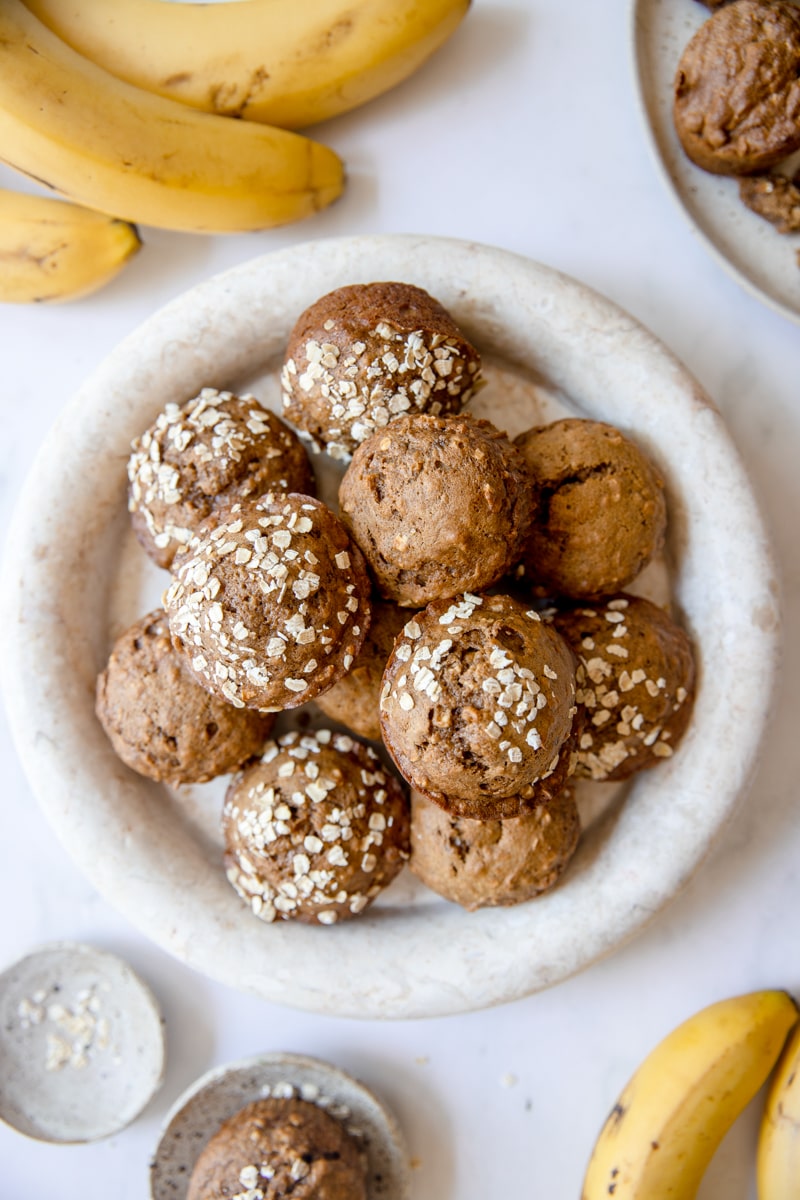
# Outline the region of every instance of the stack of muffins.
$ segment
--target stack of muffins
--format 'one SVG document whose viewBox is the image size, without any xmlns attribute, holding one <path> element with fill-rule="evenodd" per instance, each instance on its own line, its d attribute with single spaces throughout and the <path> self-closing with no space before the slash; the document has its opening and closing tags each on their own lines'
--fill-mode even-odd
<svg viewBox="0 0 800 1200">
<path fill-rule="evenodd" d="M 407 283 L 376 283 L 339 288 L 305 310 L 291 334 L 281 377 L 286 424 L 251 396 L 206 389 L 185 404 L 172 404 L 134 444 L 129 464 L 129 505 L 136 534 L 149 555 L 172 574 L 161 608 L 118 638 L 97 687 L 97 713 L 118 755 L 136 771 L 171 784 L 201 782 L 233 771 L 222 814 L 228 880 L 257 917 L 332 925 L 363 912 L 406 863 L 435 892 L 469 909 L 523 902 L 554 886 L 567 868 L 581 836 L 574 781 L 619 781 L 672 755 L 691 717 L 694 657 L 688 636 L 663 609 L 624 590 L 661 549 L 667 524 L 663 484 L 649 457 L 620 431 L 596 421 L 569 419 L 531 429 L 515 439 L 463 410 L 481 383 L 480 356 L 436 299 Z M 337 514 L 315 498 L 315 478 L 303 441 L 345 464 Z M 300 728 L 270 741 L 275 714 L 308 704 L 323 712 L 333 728 Z"/>
</svg>

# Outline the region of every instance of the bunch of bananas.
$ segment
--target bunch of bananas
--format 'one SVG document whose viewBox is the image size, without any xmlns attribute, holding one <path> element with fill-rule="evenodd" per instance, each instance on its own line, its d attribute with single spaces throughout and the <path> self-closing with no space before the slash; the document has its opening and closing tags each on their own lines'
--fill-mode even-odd
<svg viewBox="0 0 800 1200">
<path fill-rule="evenodd" d="M 333 150 L 294 131 L 359 106 L 409 76 L 450 36 L 466 13 L 470 0 L 243 0 L 233 4 L 183 5 L 151 0 L 2 0 L 0 7 L 0 160 L 73 201 L 60 212 L 9 193 L 0 196 L 0 301 L 67 298 L 103 284 L 139 247 L 134 222 L 183 231 L 217 233 L 262 229 L 298 220 L 334 202 L 344 187 L 344 168 Z M 107 217 L 86 217 L 80 206 Z"/>
<path fill-rule="evenodd" d="M 693 1200 L 710 1160 L 732 1123 L 772 1074 L 761 1124 L 757 1162 L 758 1200 L 797 1200 L 800 1196 L 800 1030 L 797 1005 L 785 991 L 763 990 L 725 1000 L 701 1010 L 669 1034 L 642 1062 L 616 1102 L 595 1144 L 583 1184 L 582 1200 Z"/>
</svg>

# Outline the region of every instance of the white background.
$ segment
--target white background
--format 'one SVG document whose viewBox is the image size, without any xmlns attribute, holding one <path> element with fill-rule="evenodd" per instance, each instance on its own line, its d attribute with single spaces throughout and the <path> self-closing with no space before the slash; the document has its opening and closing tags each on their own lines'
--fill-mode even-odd
<svg viewBox="0 0 800 1200">
<path fill-rule="evenodd" d="M 741 290 L 709 255 L 668 194 L 649 153 L 637 105 L 631 60 L 628 4 L 579 0 L 476 0 L 458 34 L 422 72 L 387 96 L 316 131 L 344 157 L 350 174 L 346 195 L 333 208 L 300 225 L 256 235 L 206 239 L 142 229 L 146 247 L 118 279 L 95 297 L 67 306 L 0 309 L 0 529 L 5 533 L 23 478 L 47 429 L 75 388 L 117 342 L 162 304 L 206 276 L 273 248 L 337 234 L 398 232 L 452 235 L 498 245 L 553 265 L 604 292 L 648 326 L 680 357 L 720 406 L 759 492 L 783 574 L 785 619 L 784 674 L 756 778 L 736 817 L 690 885 L 631 945 L 554 989 L 501 1008 L 456 1018 L 394 1023 L 325 1019 L 268 1005 L 201 978 L 155 948 L 92 891 L 51 834 L 24 779 L 4 723 L 0 724 L 2 819 L 0 835 L 0 966 L 47 940 L 83 939 L 125 955 L 154 988 L 165 1013 L 170 1062 L 163 1090 L 133 1125 L 112 1139 L 82 1147 L 43 1146 L 0 1126 L 0 1200 L 32 1195 L 133 1200 L 147 1195 L 147 1167 L 164 1114 L 183 1089 L 208 1067 L 259 1051 L 290 1050 L 324 1057 L 360 1077 L 389 1102 L 404 1128 L 414 1162 L 414 1200 L 474 1200 L 522 1196 L 576 1200 L 593 1140 L 619 1090 L 638 1061 L 674 1024 L 717 998 L 765 985 L 800 991 L 800 926 L 797 921 L 800 832 L 795 814 L 800 690 L 797 514 L 800 510 L 800 339 L 797 326 Z M 703 1200 L 747 1200 L 755 1195 L 752 1177 L 757 1110 L 754 1106 L 734 1130 L 701 1190 Z"/>
</svg>

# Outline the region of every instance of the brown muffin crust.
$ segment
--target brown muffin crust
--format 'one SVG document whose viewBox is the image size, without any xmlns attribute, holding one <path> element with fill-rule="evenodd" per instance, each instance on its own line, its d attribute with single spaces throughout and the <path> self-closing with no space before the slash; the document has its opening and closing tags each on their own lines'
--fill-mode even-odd
<svg viewBox="0 0 800 1200">
<path fill-rule="evenodd" d="M 786 234 L 800 232 L 800 189 L 797 178 L 793 179 L 777 174 L 762 176 L 750 176 L 741 179 L 739 183 L 740 196 L 746 207 L 775 226 L 779 233 Z"/>
<path fill-rule="evenodd" d="M 384 768 L 372 748 L 348 736 L 321 729 L 312 734 L 290 733 L 268 744 L 260 761 L 250 765 L 230 783 L 223 811 L 226 873 L 230 883 L 260 919 L 269 922 L 280 919 L 328 925 L 359 915 L 400 871 L 409 855 L 409 806 L 401 784 Z"/>
<path fill-rule="evenodd" d="M 379 703 L 383 672 L 393 647 L 395 639 L 409 618 L 409 612 L 385 601 L 373 601 L 371 624 L 365 641 L 350 670 L 340 681 L 316 699 L 316 704 L 328 718 L 343 723 L 359 736 L 374 740 L 381 739 Z"/>
<path fill-rule="evenodd" d="M 203 521 L 231 504 L 273 490 L 314 495 L 317 487 L 307 452 L 293 431 L 250 394 L 240 396 L 207 387 L 183 406 L 170 403 L 148 430 L 133 442 L 128 466 L 129 488 L 128 505 L 136 535 L 148 555 L 161 567 L 169 568 L 178 549 L 184 547 Z"/>
<path fill-rule="evenodd" d="M 677 134 L 688 157 L 705 170 L 720 174 L 747 174 L 771 168 L 800 147 L 800 9 L 786 0 L 737 0 L 716 10 L 690 40 L 681 58 L 675 78 L 673 116 Z"/>
<path fill-rule="evenodd" d="M 189 1181 L 186 1200 L 289 1200 L 367 1200 L 366 1159 L 356 1141 L 335 1118 L 313 1103 L 299 1099 L 266 1098 L 248 1104 L 224 1122 L 201 1151 Z"/>
<path fill-rule="evenodd" d="M 514 439 L 529 472 L 536 495 L 537 516 L 530 526 L 520 560 L 526 578 L 539 595 L 584 597 L 614 593 L 632 581 L 662 547 L 666 526 L 666 507 L 662 480 L 653 464 L 634 443 L 613 426 L 597 421 L 569 418 L 531 429 Z"/>
<path fill-rule="evenodd" d="M 175 785 L 204 782 L 235 769 L 262 750 L 275 718 L 248 710 L 242 711 L 205 691 L 188 670 L 183 656 L 172 645 L 165 613 L 159 608 L 138 621 L 115 641 L 106 669 L 98 676 L 96 690 L 96 713 L 119 758 L 135 771 L 151 779 Z"/>
<path fill-rule="evenodd" d="M 305 495 L 269 495 L 234 505 L 214 523 L 205 524 L 176 561 L 172 582 L 164 600 L 173 639 L 184 652 L 192 671 L 204 686 L 235 705 L 271 711 L 296 707 L 330 687 L 349 670 L 364 641 L 370 621 L 370 586 L 362 556 L 337 517 L 324 504 Z"/>
<path fill-rule="evenodd" d="M 489 587 L 503 576 L 518 555 L 531 518 L 533 499 L 525 464 L 509 439 L 489 422 L 464 415 L 456 417 L 420 416 L 403 417 L 373 436 L 357 450 L 341 482 L 339 496 L 341 516 L 365 556 L 379 592 L 401 606 L 419 608 L 433 600 Z"/>
<path fill-rule="evenodd" d="M 410 869 L 427 886 L 445 898 L 471 911 L 482 907 L 514 905 L 531 899 L 553 888 L 563 874 L 577 847 L 581 831 L 580 820 L 572 788 L 568 785 L 547 803 L 524 815 L 506 820 L 477 821 L 451 815 L 416 791 L 411 792 L 411 848 Z"/>
<path fill-rule="evenodd" d="M 407 623 L 386 666 L 381 695 L 381 723 L 384 741 L 402 775 L 416 789 L 452 813 L 482 820 L 517 816 L 547 800 L 563 787 L 573 766 L 572 737 L 575 708 L 575 658 L 564 641 L 531 610 L 509 597 L 468 595 L 433 603 Z"/>
<path fill-rule="evenodd" d="M 285 416 L 336 458 L 347 458 L 361 442 L 405 412 L 456 413 L 470 399 L 479 378 L 480 357 L 441 304 L 422 289 L 406 283 L 378 282 L 345 286 L 322 297 L 301 315 L 291 333 L 281 378 Z"/>
<path fill-rule="evenodd" d="M 602 781 L 619 781 L 672 755 L 690 722 L 695 690 L 695 667 L 692 645 L 685 631 L 662 609 L 643 598 L 622 594 L 595 605 L 575 608 L 553 615 L 552 622 L 579 657 L 577 703 L 585 712 L 584 729 L 580 737 L 576 775 Z"/>
</svg>

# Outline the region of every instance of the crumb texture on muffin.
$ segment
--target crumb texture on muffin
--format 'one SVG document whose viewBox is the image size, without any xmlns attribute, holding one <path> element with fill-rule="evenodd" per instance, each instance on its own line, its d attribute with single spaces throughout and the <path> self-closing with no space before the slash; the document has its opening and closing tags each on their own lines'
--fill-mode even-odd
<svg viewBox="0 0 800 1200">
<path fill-rule="evenodd" d="M 204 782 L 233 770 L 261 751 L 275 720 L 272 716 L 234 707 L 202 687 L 187 668 L 184 657 L 171 643 L 165 612 L 159 609 L 142 618 L 116 639 L 106 667 L 97 680 L 96 713 L 119 758 L 139 774 L 174 785 Z"/>
<path fill-rule="evenodd" d="M 160 566 L 169 568 L 177 551 L 187 543 L 203 521 L 221 509 L 239 500 L 274 490 L 315 495 L 316 485 L 308 454 L 294 431 L 250 394 L 239 395 L 204 387 L 199 394 L 181 407 L 171 402 L 142 436 L 134 441 L 128 464 L 128 504 L 137 537 L 147 553 Z"/>
<path fill-rule="evenodd" d="M 406 412 L 454 413 L 470 400 L 480 378 L 480 356 L 441 304 L 422 289 L 406 283 L 378 282 L 345 286 L 323 296 L 301 315 L 291 333 L 281 377 L 285 417 L 336 458 L 345 459 L 371 434 Z"/>
<path fill-rule="evenodd" d="M 257 916 L 268 923 L 280 918 L 329 925 L 360 914 L 400 870 L 408 857 L 409 822 L 408 801 L 401 785 L 384 767 L 372 748 L 347 735 L 321 730 L 311 734 L 290 733 L 267 745 L 261 760 L 248 766 L 229 786 L 222 817 L 228 880 Z"/>
</svg>

